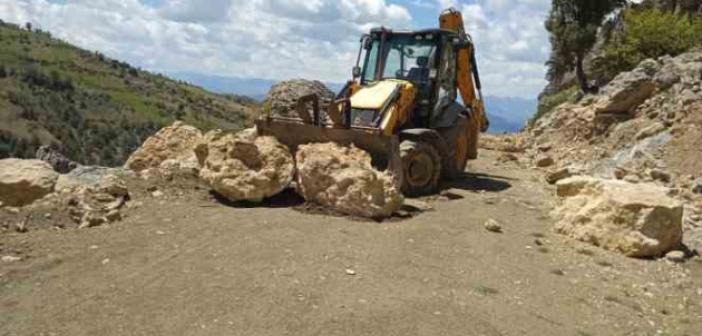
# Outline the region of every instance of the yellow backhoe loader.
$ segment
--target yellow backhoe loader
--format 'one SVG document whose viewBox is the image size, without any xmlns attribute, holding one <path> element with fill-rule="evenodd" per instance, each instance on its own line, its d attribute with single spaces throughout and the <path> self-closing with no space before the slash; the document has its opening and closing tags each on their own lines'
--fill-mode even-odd
<svg viewBox="0 0 702 336">
<path fill-rule="evenodd" d="M 477 158 L 479 133 L 487 131 L 489 124 L 484 107 L 474 45 L 464 28 L 462 14 L 454 9 L 448 9 L 440 15 L 440 28 L 416 31 L 395 31 L 384 28 L 373 29 L 361 38 L 361 44 L 353 76 L 326 111 L 320 111 L 317 95 L 302 96 L 297 102 L 296 117 L 264 116 L 256 121 L 258 133 L 275 136 L 295 153 L 299 145 L 318 142 L 335 142 L 346 145 L 352 144 L 370 153 L 374 167 L 391 170 L 400 181 L 403 193 L 411 197 L 435 192 L 441 179 L 456 179 L 464 172 L 467 160 Z"/>
</svg>

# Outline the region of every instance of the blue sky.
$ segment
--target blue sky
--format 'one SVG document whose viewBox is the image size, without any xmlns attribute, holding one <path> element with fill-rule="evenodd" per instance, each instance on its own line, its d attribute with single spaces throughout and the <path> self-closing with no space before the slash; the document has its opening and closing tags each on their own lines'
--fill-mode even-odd
<svg viewBox="0 0 702 336">
<path fill-rule="evenodd" d="M 194 72 L 213 75 L 281 80 L 300 77 L 318 79 L 329 82 L 343 82 L 348 79 L 357 52 L 359 35 L 374 26 L 383 25 L 396 28 L 426 28 L 436 26 L 441 9 L 451 6 L 463 11 L 467 27 L 475 41 L 486 94 L 496 96 L 535 97 L 544 86 L 545 61 L 548 55 L 548 39 L 542 25 L 551 0 L 238 0 L 0 0 L 0 19 L 15 23 L 31 22 L 37 27 L 50 31 L 56 36 L 87 49 L 95 50 L 153 71 L 168 72 Z"/>
</svg>

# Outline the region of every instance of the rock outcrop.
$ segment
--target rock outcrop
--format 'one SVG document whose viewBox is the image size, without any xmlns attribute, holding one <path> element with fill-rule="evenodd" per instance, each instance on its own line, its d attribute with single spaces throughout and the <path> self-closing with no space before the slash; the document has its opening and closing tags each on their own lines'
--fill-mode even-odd
<svg viewBox="0 0 702 336">
<path fill-rule="evenodd" d="M 57 207 L 64 207 L 68 209 L 71 219 L 82 228 L 91 227 L 118 221 L 123 218 L 121 211 L 130 197 L 124 176 L 126 173 L 123 169 L 92 166 L 80 166 L 68 174 L 60 175 L 55 187 L 56 195 L 54 201 Z"/>
<path fill-rule="evenodd" d="M 202 138 L 202 134 L 200 130 L 192 126 L 187 125 L 180 121 L 176 121 L 175 123 L 162 129 L 143 143 L 141 147 L 134 152 L 129 158 L 125 164 L 125 168 L 138 172 L 148 169 L 163 169 L 167 170 L 180 169 L 193 169 L 192 165 L 197 162 L 194 152 L 194 148 Z"/>
<path fill-rule="evenodd" d="M 250 129 L 237 134 L 225 133 L 221 131 L 214 131 L 207 133 L 197 146 L 195 150 L 199 163 L 202 167 L 199 175 L 202 180 L 209 184 L 214 191 L 232 201 L 245 201 L 260 202 L 265 198 L 272 197 L 287 188 L 293 180 L 295 171 L 295 163 L 289 149 L 274 138 L 269 136 L 257 137 L 255 130 Z"/>
<path fill-rule="evenodd" d="M 601 92 L 599 99 L 596 103 L 596 113 L 600 114 L 607 113 L 619 113 L 626 114 L 630 113 L 643 102 L 652 96 L 656 89 L 656 85 L 653 78 L 661 66 L 658 62 L 649 59 L 643 62 L 634 71 L 622 73 L 613 79 Z"/>
<path fill-rule="evenodd" d="M 0 160 L 0 203 L 6 206 L 25 206 L 45 196 L 53 191 L 58 175 L 48 163 L 38 160 L 8 159 Z"/>
<path fill-rule="evenodd" d="M 99 188 L 109 180 L 127 173 L 124 169 L 95 166 L 79 166 L 79 167 L 68 173 L 59 176 L 54 188 L 57 193 L 67 189 L 73 189 L 79 187 Z"/>
<path fill-rule="evenodd" d="M 662 57 L 656 60 L 650 59 L 644 61 L 633 71 L 620 74 L 601 90 L 600 94 L 586 96 L 577 103 L 562 104 L 536 121 L 524 137 L 527 141 L 527 154 L 536 159 L 541 153 L 540 144 L 553 144 L 548 153 L 558 163 L 582 166 L 583 172 L 610 179 L 619 170 L 624 169 L 640 176 L 645 181 L 655 181 L 648 172 L 654 169 L 669 170 L 672 174 L 671 185 L 677 185 L 676 176 L 686 176 L 696 170 L 693 163 L 681 156 L 690 157 L 699 153 L 699 144 L 695 142 L 702 134 L 699 124 L 699 112 L 702 108 L 702 50 L 696 50 L 674 57 Z M 665 162 L 671 162 L 688 167 L 667 167 Z"/>
<path fill-rule="evenodd" d="M 320 111 L 325 112 L 335 97 L 335 93 L 330 90 L 322 83 L 318 81 L 313 81 L 301 79 L 295 79 L 281 82 L 273 86 L 269 92 L 264 102 L 264 111 L 276 116 L 291 117 L 298 117 L 295 112 L 297 104 L 299 98 L 311 94 L 315 94 L 319 97 Z"/>
<path fill-rule="evenodd" d="M 371 165 L 371 159 L 369 154 L 354 147 L 346 147 L 332 143 L 301 145 L 296 155 L 296 160 L 298 167 L 297 185 L 299 193 L 308 201 L 320 204 L 350 215 L 371 218 L 382 218 L 389 217 L 403 205 L 403 198 L 400 189 L 395 180 L 390 174 L 375 170 Z"/>
<path fill-rule="evenodd" d="M 558 221 L 555 226 L 556 231 L 573 238 L 599 246 L 605 249 L 618 252 L 630 257 L 662 257 L 668 252 L 681 246 L 683 234 L 683 208 L 682 204 L 668 196 L 668 189 L 650 184 L 631 184 L 623 181 L 605 180 L 583 176 L 576 176 L 557 182 L 557 195 L 564 198 L 563 204 L 552 213 Z"/>
<path fill-rule="evenodd" d="M 40 146 L 37 150 L 35 155 L 36 159 L 46 162 L 57 172 L 63 174 L 67 173 L 78 167 L 80 165 L 78 163 L 71 160 L 66 157 L 58 151 L 48 146 Z"/>
</svg>

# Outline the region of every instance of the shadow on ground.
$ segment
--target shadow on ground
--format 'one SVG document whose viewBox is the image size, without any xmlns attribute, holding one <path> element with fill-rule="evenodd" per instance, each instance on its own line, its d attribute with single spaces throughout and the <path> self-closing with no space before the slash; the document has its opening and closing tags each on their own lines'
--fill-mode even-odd
<svg viewBox="0 0 702 336">
<path fill-rule="evenodd" d="M 508 177 L 493 175 L 478 173 L 464 173 L 462 177 L 456 180 L 447 182 L 444 186 L 444 189 L 453 188 L 463 190 L 476 192 L 480 191 L 495 192 L 501 192 L 510 189 L 513 185 L 508 181 L 514 181 L 514 179 Z"/>
<path fill-rule="evenodd" d="M 264 199 L 261 203 L 242 201 L 234 202 L 229 200 L 223 196 L 213 191 L 210 192 L 211 196 L 219 203 L 227 207 L 240 208 L 286 208 L 297 207 L 305 204 L 305 200 L 290 187 L 282 192 L 272 197 Z"/>
</svg>

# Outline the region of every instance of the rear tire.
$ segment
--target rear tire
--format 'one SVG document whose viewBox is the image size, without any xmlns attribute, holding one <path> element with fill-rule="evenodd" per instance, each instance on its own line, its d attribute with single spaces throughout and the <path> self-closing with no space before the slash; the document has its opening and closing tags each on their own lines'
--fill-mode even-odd
<svg viewBox="0 0 702 336">
<path fill-rule="evenodd" d="M 441 158 L 437 150 L 431 145 L 426 142 L 407 140 L 400 143 L 400 155 L 402 162 L 403 181 L 402 186 L 402 191 L 406 196 L 413 197 L 425 195 L 433 193 L 438 189 L 439 182 L 442 170 L 441 165 Z"/>
<path fill-rule="evenodd" d="M 441 134 L 447 144 L 447 157 L 444 163 L 444 178 L 451 180 L 456 180 L 462 177 L 467 165 L 469 153 L 469 135 L 468 122 L 465 117 L 461 117 L 453 127 L 443 130 Z"/>
</svg>

